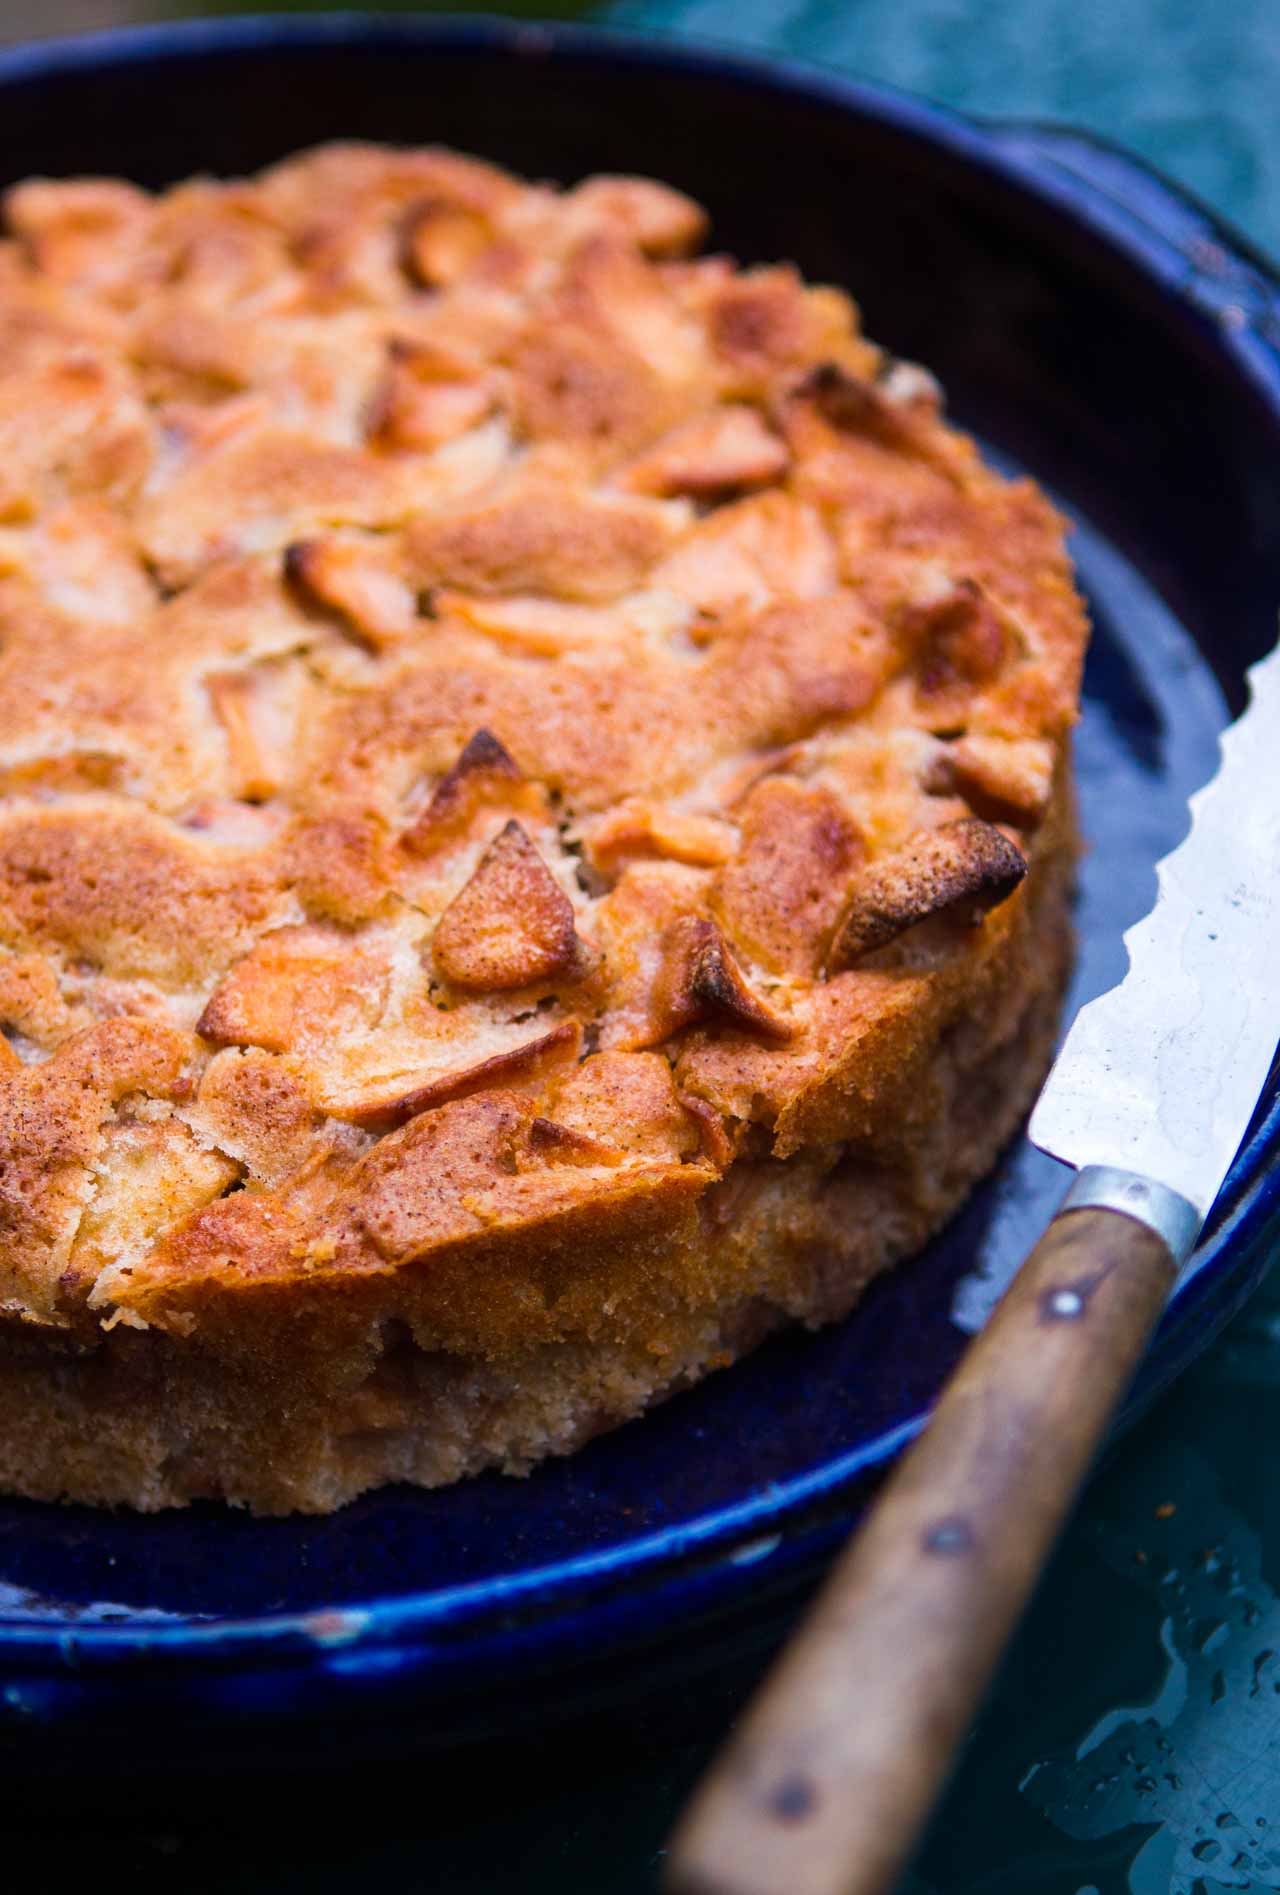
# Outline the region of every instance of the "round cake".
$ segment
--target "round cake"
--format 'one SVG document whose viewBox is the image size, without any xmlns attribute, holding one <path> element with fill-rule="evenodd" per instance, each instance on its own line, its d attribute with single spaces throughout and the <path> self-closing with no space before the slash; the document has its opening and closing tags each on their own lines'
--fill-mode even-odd
<svg viewBox="0 0 1280 1895">
<path fill-rule="evenodd" d="M 432 1485 L 566 1451 L 735 1357 L 781 1323 L 842 1317 L 874 1274 L 917 1249 L 996 1159 L 1044 1074 L 1068 966 L 1074 835 L 1068 755 L 1087 629 L 1056 514 L 1030 482 L 1001 479 L 942 418 L 935 381 L 868 342 L 845 292 L 703 252 L 703 212 L 662 183 L 602 175 L 561 191 L 445 151 L 342 146 L 305 153 L 247 182 L 191 181 L 155 196 L 117 180 L 29 181 L 8 192 L 0 288 L 0 1490 L 153 1510 L 211 1496 L 266 1512 L 325 1511 L 387 1480 Z"/>
</svg>

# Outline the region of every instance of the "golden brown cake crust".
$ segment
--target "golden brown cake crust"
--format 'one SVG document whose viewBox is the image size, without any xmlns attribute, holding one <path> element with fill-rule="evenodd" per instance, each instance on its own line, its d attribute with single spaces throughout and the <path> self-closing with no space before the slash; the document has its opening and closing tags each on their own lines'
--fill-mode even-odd
<svg viewBox="0 0 1280 1895">
<path fill-rule="evenodd" d="M 681 194 L 643 179 L 596 178 L 561 192 L 446 152 L 331 146 L 231 185 L 198 179 L 155 197 L 114 181 L 30 182 L 8 193 L 0 272 L 0 1309 L 0 1486 L 27 1493 L 159 1507 L 210 1493 L 267 1510 L 330 1507 L 384 1478 L 436 1481 L 561 1450 L 719 1362 L 787 1316 L 821 1320 L 848 1309 L 869 1273 L 917 1246 L 994 1157 L 1042 1068 L 1066 964 L 1072 832 L 1068 749 L 1087 630 L 1055 514 L 1031 484 L 999 479 L 943 420 L 932 380 L 869 344 L 844 293 L 698 252 L 705 219 Z"/>
</svg>

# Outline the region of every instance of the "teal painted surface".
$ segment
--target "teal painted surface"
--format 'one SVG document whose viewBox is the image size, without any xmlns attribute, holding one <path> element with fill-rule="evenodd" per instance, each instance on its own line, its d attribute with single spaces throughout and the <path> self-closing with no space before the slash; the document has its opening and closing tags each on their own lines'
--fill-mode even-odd
<svg viewBox="0 0 1280 1895">
<path fill-rule="evenodd" d="M 1259 240 L 1280 251 L 1280 138 L 1276 134 L 1276 104 L 1280 97 L 1280 8 L 1271 0 L 996 0 L 757 0 L 621 0 L 603 11 L 616 22 L 690 33 L 829 62 L 978 114 L 1048 116 L 1067 120 L 1126 142 L 1236 219 Z"/>
<path fill-rule="evenodd" d="M 1225 1338 L 1119 1450 L 1094 1484 L 1058 1555 L 909 1882 L 906 1895 L 1216 1895 L 1219 1890 L 1280 1891 L 1280 1513 L 1273 1470 L 1280 1439 L 1280 1275 Z M 8 1863 L 39 1852 L 40 1885 L 258 1891 L 447 1891 L 451 1895 L 641 1895 L 654 1888 L 661 1838 L 727 1720 L 754 1680 L 751 1671 L 656 1693 L 625 1746 L 531 1741 L 514 1755 L 456 1766 L 420 1763 L 317 1785 L 205 1782 L 95 1801 L 90 1757 L 78 1783 L 51 1787 L 50 1799 L 0 1797 Z M 1191 186 L 1268 247 L 1280 253 L 1280 140 L 1272 129 L 1280 85 L 1280 5 L 1258 0 L 1211 5 L 1188 0 L 864 0 L 838 7 L 812 0 L 627 0 L 594 13 L 615 23 L 687 32 L 829 61 L 979 113 L 1061 117 L 1123 140 Z M 164 16 L 184 9 L 136 0 L 54 0 L 40 9 L 0 4 L 0 37 Z M 590 6 L 517 10 L 591 14 Z"/>
</svg>

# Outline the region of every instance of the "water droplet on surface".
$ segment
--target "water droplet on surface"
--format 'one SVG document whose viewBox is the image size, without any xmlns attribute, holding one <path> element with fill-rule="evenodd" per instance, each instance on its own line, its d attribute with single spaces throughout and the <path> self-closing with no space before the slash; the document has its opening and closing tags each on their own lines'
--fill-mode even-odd
<svg viewBox="0 0 1280 1895">
<path fill-rule="evenodd" d="M 1157 1786 L 1155 1779 L 1147 1775 L 1143 1775 L 1136 1780 L 1136 1789 L 1141 1794 L 1150 1794 L 1156 1792 Z"/>
<path fill-rule="evenodd" d="M 1221 1844 L 1213 1838 L 1206 1838 L 1192 1846 L 1191 1854 L 1196 1860 L 1202 1862 L 1213 1862 L 1221 1853 Z"/>
<path fill-rule="evenodd" d="M 1216 1827 L 1220 1830 L 1239 1826 L 1236 1817 L 1230 1812 L 1222 1812 L 1216 1819 Z"/>
</svg>

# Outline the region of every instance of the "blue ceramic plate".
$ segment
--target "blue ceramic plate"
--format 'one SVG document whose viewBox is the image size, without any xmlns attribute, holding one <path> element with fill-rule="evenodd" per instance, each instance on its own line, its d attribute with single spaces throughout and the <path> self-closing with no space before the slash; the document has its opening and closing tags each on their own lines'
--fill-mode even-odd
<svg viewBox="0 0 1280 1895">
<path fill-rule="evenodd" d="M 940 372 L 955 416 L 1009 464 L 1031 467 L 1076 519 L 1075 551 L 1096 619 L 1079 750 L 1086 858 L 1077 1002 L 1123 972 L 1122 930 L 1151 904 L 1154 861 L 1183 833 L 1186 796 L 1215 768 L 1217 731 L 1241 701 L 1241 671 L 1272 640 L 1280 591 L 1280 301 L 1268 267 L 1200 208 L 1119 153 L 1053 129 L 975 124 L 828 74 L 573 30 L 491 24 L 329 20 L 177 26 L 0 56 L 0 173 L 119 171 L 157 185 L 197 169 L 242 170 L 333 134 L 454 142 L 535 173 L 569 178 L 595 168 L 651 171 L 689 189 L 712 207 L 718 243 L 748 258 L 793 257 L 809 276 L 849 283 L 862 300 L 870 333 Z M 915 1430 L 971 1327 L 1048 1216 L 1064 1183 L 1059 1169 L 1020 1143 L 926 1256 L 877 1285 L 851 1321 L 822 1335 L 782 1337 L 739 1366 L 524 1482 L 485 1478 L 436 1495 L 388 1490 L 321 1521 L 260 1522 L 210 1506 L 154 1518 L 0 1503 L 0 1729 L 27 1758 L 92 1738 L 95 1768 L 162 1762 L 179 1718 L 184 1765 L 235 1735 L 235 1752 L 298 1758 L 494 1732 L 715 1656 L 820 1561 L 863 1498 L 867 1481 Z M 1134 1404 L 1182 1370 L 1246 1296 L 1262 1270 L 1279 1213 L 1280 1102 L 1273 1084 L 1156 1342 Z M 100 1741 L 127 1730 L 127 1753 Z"/>
</svg>

